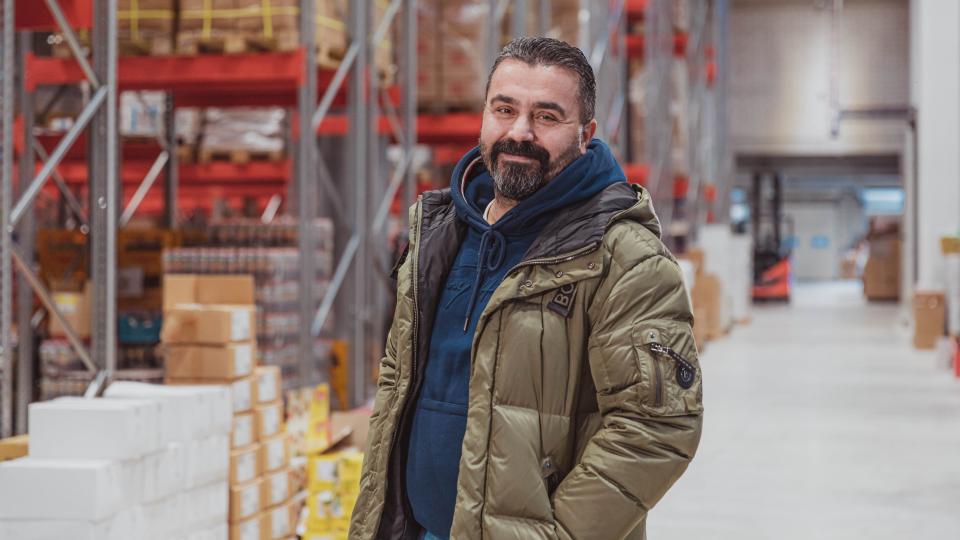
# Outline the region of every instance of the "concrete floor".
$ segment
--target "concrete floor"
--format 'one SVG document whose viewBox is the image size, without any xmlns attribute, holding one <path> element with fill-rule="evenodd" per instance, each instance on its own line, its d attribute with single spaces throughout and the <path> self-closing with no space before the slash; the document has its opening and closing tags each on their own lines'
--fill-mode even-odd
<svg viewBox="0 0 960 540">
<path fill-rule="evenodd" d="M 700 449 L 689 469 L 649 516 L 648 536 L 651 540 L 728 539 L 864 539 L 877 540 L 960 539 L 960 382 L 930 354 L 911 349 L 909 331 L 898 324 L 898 306 L 865 304 L 857 282 L 798 286 L 791 306 L 755 307 L 751 324 L 737 327 L 730 336 L 710 344 L 701 359 L 704 374 L 705 426 Z"/>
</svg>

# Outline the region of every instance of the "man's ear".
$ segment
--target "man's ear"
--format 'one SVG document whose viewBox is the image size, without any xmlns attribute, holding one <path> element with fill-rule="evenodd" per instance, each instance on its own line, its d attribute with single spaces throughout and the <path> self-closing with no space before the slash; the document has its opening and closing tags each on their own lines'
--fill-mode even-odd
<svg viewBox="0 0 960 540">
<path fill-rule="evenodd" d="M 598 124 L 595 118 L 581 128 L 581 132 L 580 149 L 582 154 L 586 153 L 588 145 L 595 135 Z"/>
</svg>

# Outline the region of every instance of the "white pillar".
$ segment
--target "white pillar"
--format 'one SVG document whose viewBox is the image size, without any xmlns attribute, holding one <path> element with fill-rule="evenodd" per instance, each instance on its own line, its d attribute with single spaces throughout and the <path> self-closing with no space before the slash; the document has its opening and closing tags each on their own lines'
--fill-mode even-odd
<svg viewBox="0 0 960 540">
<path fill-rule="evenodd" d="M 944 270 L 939 241 L 940 236 L 960 232 L 960 2 L 953 0 L 911 0 L 910 17 L 911 100 L 918 113 L 918 135 L 917 244 L 918 267 L 917 286 L 945 288 Z"/>
</svg>

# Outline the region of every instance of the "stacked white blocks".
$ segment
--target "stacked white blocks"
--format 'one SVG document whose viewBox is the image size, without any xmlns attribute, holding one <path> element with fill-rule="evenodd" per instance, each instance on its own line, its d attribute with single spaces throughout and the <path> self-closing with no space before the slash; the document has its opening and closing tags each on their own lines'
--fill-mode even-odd
<svg viewBox="0 0 960 540">
<path fill-rule="evenodd" d="M 103 399 L 62 398 L 29 406 L 30 456 L 0 464 L 0 537 L 28 540 L 64 539 L 227 540 L 228 472 L 232 406 L 228 388 L 211 386 L 169 387 L 138 383 L 114 382 Z"/>
</svg>

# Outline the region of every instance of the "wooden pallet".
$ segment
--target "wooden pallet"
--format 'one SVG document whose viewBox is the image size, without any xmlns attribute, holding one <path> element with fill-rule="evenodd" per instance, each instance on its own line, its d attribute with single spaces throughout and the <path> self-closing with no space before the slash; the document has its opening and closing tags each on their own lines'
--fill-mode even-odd
<svg viewBox="0 0 960 540">
<path fill-rule="evenodd" d="M 214 37 L 199 37 L 181 36 L 178 40 L 177 52 L 181 54 L 191 55 L 208 54 L 240 54 L 274 52 L 289 52 L 296 49 L 297 44 L 294 40 L 283 38 L 267 38 L 259 34 L 237 33 L 231 33 Z"/>
<path fill-rule="evenodd" d="M 207 163 L 220 161 L 224 161 L 236 164 L 242 164 L 254 161 L 267 161 L 274 162 L 283 160 L 283 152 L 279 150 L 262 150 L 207 148 L 200 148 L 198 155 L 198 161 L 201 163 Z"/>
</svg>

